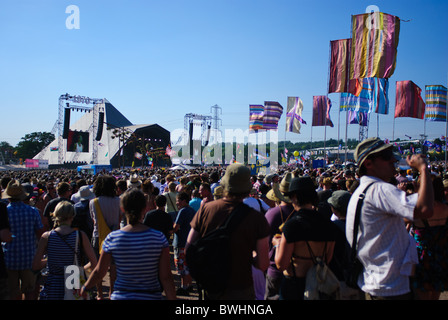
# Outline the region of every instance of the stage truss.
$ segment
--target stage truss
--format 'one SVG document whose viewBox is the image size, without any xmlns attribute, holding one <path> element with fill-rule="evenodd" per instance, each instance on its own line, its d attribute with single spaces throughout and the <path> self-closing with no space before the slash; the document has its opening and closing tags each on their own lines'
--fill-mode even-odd
<svg viewBox="0 0 448 320">
<path fill-rule="evenodd" d="M 95 139 L 95 134 L 98 128 L 98 118 L 99 112 L 104 112 L 105 104 L 104 99 L 92 98 L 76 95 L 70 95 L 67 93 L 59 96 L 59 103 L 57 127 L 58 129 L 58 164 L 63 164 L 66 157 L 66 148 L 64 148 L 63 129 L 64 131 L 64 113 L 67 108 L 72 110 L 88 112 L 93 112 L 92 122 L 88 128 L 89 136 L 89 143 Z M 98 152 L 98 143 L 92 143 L 92 155 L 91 164 L 97 164 L 98 160 L 97 156 Z M 71 161 L 77 161 L 79 154 L 77 151 Z"/>
</svg>

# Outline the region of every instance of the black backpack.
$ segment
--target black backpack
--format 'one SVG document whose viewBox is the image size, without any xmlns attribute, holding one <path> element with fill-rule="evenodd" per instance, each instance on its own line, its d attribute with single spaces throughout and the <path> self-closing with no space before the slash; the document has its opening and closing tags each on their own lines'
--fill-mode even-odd
<svg viewBox="0 0 448 320">
<path fill-rule="evenodd" d="M 211 231 L 188 246 L 186 253 L 186 262 L 192 277 L 201 288 L 211 293 L 219 293 L 224 291 L 227 286 L 230 273 L 231 260 L 230 241 L 230 237 L 232 232 L 236 227 L 244 218 L 250 209 L 250 207 L 243 203 L 239 203 L 234 209 L 229 218 L 225 221 L 223 225 L 216 229 Z"/>
</svg>

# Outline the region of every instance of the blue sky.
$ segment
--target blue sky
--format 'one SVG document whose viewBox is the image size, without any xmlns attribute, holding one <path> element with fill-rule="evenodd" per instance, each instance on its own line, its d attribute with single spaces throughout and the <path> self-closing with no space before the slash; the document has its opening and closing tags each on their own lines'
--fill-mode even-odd
<svg viewBox="0 0 448 320">
<path fill-rule="evenodd" d="M 379 135 L 382 139 L 417 137 L 424 133 L 424 121 L 410 118 L 396 118 L 394 127 L 395 81 L 412 80 L 422 89 L 429 84 L 448 84 L 448 35 L 448 1 L 373 1 L 228 0 L 116 1 L 89 0 L 53 1 L 18 0 L 0 2 L 0 102 L 3 118 L 0 128 L 0 141 L 6 141 L 15 146 L 25 134 L 37 131 L 51 131 L 58 117 L 58 97 L 64 93 L 107 99 L 134 124 L 158 124 L 170 131 L 183 128 L 185 113 L 211 115 L 211 106 L 218 105 L 221 109 L 222 129 L 248 129 L 249 104 L 262 104 L 268 100 L 281 102 L 285 110 L 279 124 L 278 138 L 298 142 L 324 140 L 324 127 L 312 127 L 312 96 L 325 95 L 327 90 L 330 40 L 349 38 L 351 15 L 364 13 L 368 5 L 375 5 L 383 12 L 395 15 L 411 22 L 401 22 L 396 71 L 390 80 L 389 97 L 391 104 L 389 115 L 371 116 L 369 136 Z M 284 133 L 287 96 L 300 96 L 304 104 L 303 118 L 309 123 L 302 126 L 302 134 Z M 331 117 L 336 127 L 326 129 L 326 138 L 345 139 L 345 113 L 338 113 L 339 94 L 329 94 L 333 104 Z M 74 4 L 80 9 L 80 29 L 66 29 L 66 8 Z M 445 123 L 426 122 L 426 134 L 432 139 L 445 135 Z M 358 138 L 359 126 L 349 125 L 348 138 Z"/>
</svg>

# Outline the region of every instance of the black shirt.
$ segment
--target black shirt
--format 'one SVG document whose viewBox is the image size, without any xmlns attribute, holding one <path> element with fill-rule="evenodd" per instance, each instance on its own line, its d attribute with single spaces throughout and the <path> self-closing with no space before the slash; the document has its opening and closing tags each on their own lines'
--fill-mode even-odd
<svg viewBox="0 0 448 320">
<path fill-rule="evenodd" d="M 337 236 L 337 228 L 332 221 L 326 218 L 317 211 L 308 209 L 302 209 L 294 213 L 294 216 L 289 219 L 284 225 L 283 232 L 288 243 L 303 241 L 335 241 Z"/>
<path fill-rule="evenodd" d="M 164 211 L 162 210 L 156 209 L 150 211 L 146 213 L 143 223 L 149 227 L 157 230 L 160 231 L 165 234 L 166 237 L 169 241 L 170 235 L 169 231 L 173 230 L 173 222 L 171 216 Z"/>
</svg>

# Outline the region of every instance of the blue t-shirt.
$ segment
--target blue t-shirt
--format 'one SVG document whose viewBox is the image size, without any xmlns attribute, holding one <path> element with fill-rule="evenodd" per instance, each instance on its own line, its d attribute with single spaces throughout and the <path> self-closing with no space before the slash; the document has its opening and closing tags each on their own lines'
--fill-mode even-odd
<svg viewBox="0 0 448 320">
<path fill-rule="evenodd" d="M 202 201 L 200 198 L 193 198 L 191 201 L 190 199 L 189 206 L 193 208 L 196 213 L 199 209 Z"/>
<path fill-rule="evenodd" d="M 192 207 L 188 206 L 179 210 L 175 223 L 179 225 L 180 227 L 174 235 L 173 240 L 173 247 L 183 248 L 185 247 L 186 241 L 191 228 L 190 223 L 193 218 L 195 214 L 195 210 Z"/>
<path fill-rule="evenodd" d="M 170 246 L 165 236 L 162 232 L 149 228 L 148 230 L 137 232 L 129 232 L 118 230 L 111 232 L 106 238 L 103 244 L 103 251 L 111 254 L 116 265 L 117 275 L 111 300 L 124 300 L 162 299 L 162 290 L 159 281 L 159 262 L 162 248 Z"/>
</svg>

